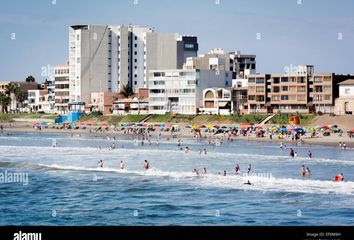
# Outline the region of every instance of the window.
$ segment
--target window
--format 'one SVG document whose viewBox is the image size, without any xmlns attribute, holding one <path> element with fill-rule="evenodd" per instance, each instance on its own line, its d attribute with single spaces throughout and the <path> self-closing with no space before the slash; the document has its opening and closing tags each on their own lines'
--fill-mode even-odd
<svg viewBox="0 0 354 240">
<path fill-rule="evenodd" d="M 134 55 L 137 55 L 137 51 L 136 52 L 135 50 Z"/>
<path fill-rule="evenodd" d="M 134 84 L 137 85 L 137 81 L 134 81 Z"/>
<path fill-rule="evenodd" d="M 137 74 L 134 74 L 134 77 L 137 78 Z"/>
<path fill-rule="evenodd" d="M 249 78 L 248 81 L 250 83 L 254 83 L 255 82 L 255 78 Z"/>
<path fill-rule="evenodd" d="M 282 86 L 282 91 L 287 92 L 288 90 L 288 86 Z"/>
<path fill-rule="evenodd" d="M 256 78 L 256 82 L 257 84 L 264 83 L 264 81 L 265 83 L 264 78 Z"/>
<path fill-rule="evenodd" d="M 77 41 L 81 40 L 80 39 L 80 35 L 78 33 L 77 35 Z"/>
<path fill-rule="evenodd" d="M 152 76 L 156 77 L 165 76 L 165 73 L 163 72 L 154 72 L 154 75 Z"/>
<path fill-rule="evenodd" d="M 135 36 L 134 39 L 137 40 L 137 36 Z"/>
<path fill-rule="evenodd" d="M 288 82 L 288 77 L 282 77 L 281 80 L 281 82 Z"/>
<path fill-rule="evenodd" d="M 135 49 L 137 46 L 137 44 L 134 44 Z"/>
<path fill-rule="evenodd" d="M 288 95 L 282 95 L 281 98 L 281 100 L 283 100 L 287 101 L 288 99 Z"/>
<path fill-rule="evenodd" d="M 194 48 L 194 44 L 185 44 L 185 48 L 188 49 L 193 49 Z"/>
<path fill-rule="evenodd" d="M 137 59 L 134 59 L 135 64 L 137 61 Z"/>
</svg>

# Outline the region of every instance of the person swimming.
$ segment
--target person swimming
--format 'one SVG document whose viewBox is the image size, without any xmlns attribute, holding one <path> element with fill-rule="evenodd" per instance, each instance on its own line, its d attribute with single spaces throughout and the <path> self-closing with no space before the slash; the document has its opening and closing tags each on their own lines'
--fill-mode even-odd
<svg viewBox="0 0 354 240">
<path fill-rule="evenodd" d="M 300 170 L 300 172 L 301 176 L 305 176 L 306 172 L 305 166 L 303 164 Z"/>
<path fill-rule="evenodd" d="M 103 168 L 104 162 L 103 160 L 99 160 L 99 162 L 98 163 L 101 168 Z"/>
<path fill-rule="evenodd" d="M 344 181 L 344 177 L 343 173 L 336 175 L 334 179 L 337 183 L 338 182 Z"/>
<path fill-rule="evenodd" d="M 192 171 L 197 175 L 199 175 L 199 173 L 197 169 L 196 168 Z"/>
<path fill-rule="evenodd" d="M 144 162 L 144 169 L 147 170 L 149 169 L 149 163 L 146 159 Z"/>
<path fill-rule="evenodd" d="M 120 161 L 120 169 L 122 169 L 122 171 L 125 167 L 125 163 L 122 161 Z"/>
<path fill-rule="evenodd" d="M 252 185 L 249 180 L 245 183 L 244 184 L 248 185 Z"/>
</svg>

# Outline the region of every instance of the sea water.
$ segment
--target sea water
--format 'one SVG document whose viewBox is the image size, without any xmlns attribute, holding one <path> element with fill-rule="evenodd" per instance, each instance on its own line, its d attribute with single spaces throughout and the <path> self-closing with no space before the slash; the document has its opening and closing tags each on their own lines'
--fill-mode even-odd
<svg viewBox="0 0 354 240">
<path fill-rule="evenodd" d="M 354 225 L 354 151 L 331 147 L 311 146 L 294 147 L 298 154 L 295 158 L 289 157 L 289 146 L 282 151 L 278 144 L 240 141 L 225 142 L 219 146 L 208 145 L 207 141 L 197 142 L 192 139 L 183 139 L 182 147 L 177 147 L 177 139 L 162 138 L 157 145 L 156 138 L 152 138 L 152 144 L 134 144 L 134 140 L 127 136 L 105 136 L 38 133 L 14 133 L 0 135 L 0 173 L 4 179 L 0 183 L 0 225 L 179 225 Z M 27 184 L 20 181 L 6 181 L 4 174 L 21 174 L 28 177 Z M 305 177 L 300 176 L 300 167 L 303 165 L 310 168 L 313 175 Z M 345 182 L 333 182 L 333 177 L 340 172 L 344 172 Z M 144 159 L 150 162 L 150 169 L 145 171 L 143 167 Z M 237 176 L 233 170 L 238 163 L 242 172 Z M 125 162 L 125 170 L 119 169 L 121 159 Z M 188 153 L 183 152 L 186 145 L 193 150 Z M 115 141 L 116 149 L 109 151 L 109 147 Z M 308 159 L 307 154 L 310 149 L 314 158 Z M 249 176 L 246 169 L 252 164 L 252 171 Z M 207 154 L 199 154 L 200 149 L 207 149 Z M 99 167 L 98 162 L 104 160 L 103 168 Z M 195 168 L 199 170 L 199 176 L 192 172 Z M 207 174 L 201 174 L 204 166 L 207 170 Z M 227 176 L 218 175 L 226 170 Z M 243 184 L 249 180 L 252 185 Z"/>
</svg>

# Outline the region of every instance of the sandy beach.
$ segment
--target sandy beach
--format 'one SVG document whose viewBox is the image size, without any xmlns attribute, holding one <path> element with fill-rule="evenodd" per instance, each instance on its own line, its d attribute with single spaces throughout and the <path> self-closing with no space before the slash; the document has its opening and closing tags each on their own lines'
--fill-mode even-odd
<svg viewBox="0 0 354 240">
<path fill-rule="evenodd" d="M 122 130 L 115 130 L 101 131 L 95 132 L 96 126 L 87 127 L 86 129 L 78 128 L 80 129 L 57 129 L 50 126 L 41 130 L 39 130 L 33 127 L 33 122 L 29 122 L 21 121 L 22 122 L 2 123 L 3 127 L 3 132 L 10 134 L 13 132 L 44 133 L 58 133 L 88 135 L 96 136 L 109 135 L 109 136 L 113 135 L 117 136 L 125 134 Z M 322 136 L 322 134 L 315 138 L 311 138 L 309 134 L 305 134 L 302 138 L 304 144 L 309 145 L 317 145 L 335 147 L 339 147 L 339 142 L 345 142 L 348 149 L 354 149 L 354 138 L 349 138 L 348 134 L 344 133 L 340 137 L 338 133 L 333 133 L 329 136 Z M 289 138 L 279 139 L 275 134 L 271 140 L 268 134 L 261 138 L 254 135 L 256 134 L 251 134 L 250 136 L 232 136 L 230 139 L 237 141 L 239 140 L 244 141 L 256 141 L 260 143 L 265 142 L 296 144 Z M 182 127 L 180 131 L 175 133 L 175 138 L 192 138 L 194 135 L 192 129 L 186 129 Z M 151 131 L 150 134 L 153 136 L 158 136 L 161 132 L 161 136 L 168 138 L 173 138 L 171 132 L 164 131 L 160 131 L 160 127 L 155 127 L 155 131 Z M 202 131 L 202 136 L 203 138 L 223 136 L 223 134 L 218 134 L 210 133 Z"/>
</svg>

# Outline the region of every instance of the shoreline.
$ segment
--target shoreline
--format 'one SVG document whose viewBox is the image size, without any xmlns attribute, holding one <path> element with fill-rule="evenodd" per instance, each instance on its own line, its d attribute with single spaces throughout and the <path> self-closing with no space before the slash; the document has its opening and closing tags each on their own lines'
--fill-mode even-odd
<svg viewBox="0 0 354 240">
<path fill-rule="evenodd" d="M 89 127 L 85 129 L 54 129 L 49 127 L 38 130 L 33 127 L 32 123 L 26 122 L 12 122 L 10 128 L 10 123 L 2 124 L 4 128 L 3 134 L 10 133 L 51 133 L 74 134 L 86 135 L 95 136 L 129 136 L 131 135 L 126 135 L 121 131 L 114 131 L 112 130 L 100 132 L 92 132 L 96 127 Z M 324 137 L 311 138 L 307 137 L 302 138 L 303 140 L 303 146 L 309 146 L 316 145 L 314 146 L 335 147 L 339 148 L 339 142 L 345 142 L 348 150 L 354 149 L 354 138 L 350 138 L 345 134 L 341 137 L 338 136 L 338 134 L 333 135 Z M 282 139 L 278 139 L 277 135 L 271 139 L 267 136 L 260 138 L 253 134 L 250 136 L 233 136 L 230 138 L 234 141 L 247 141 L 258 142 L 261 144 L 264 142 L 278 144 L 282 143 L 286 143 L 292 146 L 296 147 L 296 143 L 288 138 Z M 191 129 L 183 129 L 183 127 L 181 131 L 175 133 L 175 138 L 171 134 L 171 132 L 161 131 L 159 127 L 155 127 L 156 130 L 150 132 L 152 136 L 156 136 L 161 133 L 161 136 L 164 137 L 174 139 L 185 138 L 193 138 L 194 134 L 193 134 Z M 213 136 L 215 137 L 222 136 L 222 134 L 215 135 L 211 133 L 202 132 L 203 139 L 206 140 L 208 137 Z"/>
</svg>

